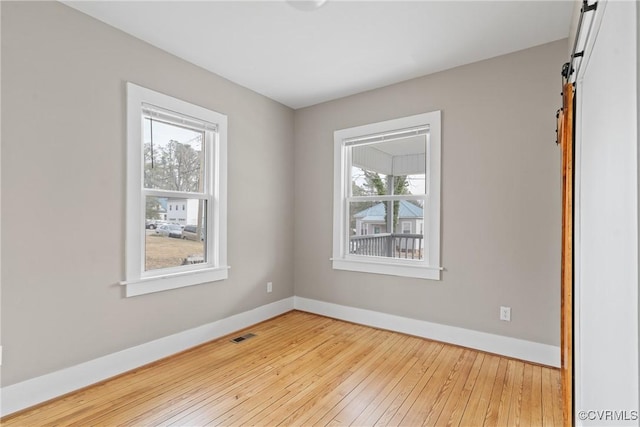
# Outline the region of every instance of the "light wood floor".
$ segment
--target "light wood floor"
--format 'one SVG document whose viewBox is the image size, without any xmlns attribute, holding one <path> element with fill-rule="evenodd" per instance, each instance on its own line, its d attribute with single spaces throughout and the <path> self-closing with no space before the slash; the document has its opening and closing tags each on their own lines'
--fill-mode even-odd
<svg viewBox="0 0 640 427">
<path fill-rule="evenodd" d="M 255 337 L 236 344 L 225 338 L 209 343 L 2 420 L 2 426 L 92 426 L 131 425 L 142 426 L 259 425 L 263 426 L 296 425 L 518 426 L 560 426 L 562 422 L 560 375 L 558 370 L 401 334 L 370 328 L 301 312 L 294 311 L 235 334 L 254 333 Z"/>
</svg>

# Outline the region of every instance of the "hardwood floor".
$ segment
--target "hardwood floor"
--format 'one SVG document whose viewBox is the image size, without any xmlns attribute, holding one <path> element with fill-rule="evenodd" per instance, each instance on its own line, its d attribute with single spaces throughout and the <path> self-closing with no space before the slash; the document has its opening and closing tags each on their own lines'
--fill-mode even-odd
<svg viewBox="0 0 640 427">
<path fill-rule="evenodd" d="M 257 335 L 240 343 L 232 343 L 229 337 L 212 342 L 3 419 L 2 426 L 56 426 L 133 425 L 140 426 L 261 425 L 354 425 L 358 426 L 389 425 L 424 426 L 562 426 L 562 414 L 559 370 L 396 333 L 352 324 L 306 313 L 294 311 L 236 333 L 234 337 L 249 332 Z"/>
</svg>

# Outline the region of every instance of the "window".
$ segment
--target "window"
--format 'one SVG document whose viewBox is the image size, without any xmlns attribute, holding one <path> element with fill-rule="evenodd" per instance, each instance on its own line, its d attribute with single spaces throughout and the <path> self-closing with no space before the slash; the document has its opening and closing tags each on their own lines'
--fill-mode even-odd
<svg viewBox="0 0 640 427">
<path fill-rule="evenodd" d="M 440 174 L 441 118 L 440 111 L 428 113 L 340 130 L 334 132 L 334 221 L 333 268 L 337 269 L 440 280 Z M 364 221 L 377 224 L 373 234 L 368 235 L 357 228 L 358 223 L 364 225 Z M 421 233 L 413 234 L 414 228 Z"/>
<path fill-rule="evenodd" d="M 226 153 L 227 119 L 224 115 L 136 85 L 127 83 L 127 189 L 126 294 L 132 296 L 226 279 L 229 275 L 226 260 Z M 163 219 L 183 224 L 187 222 L 195 226 L 195 235 L 202 238 L 188 239 L 180 225 L 173 224 L 145 230 L 145 222 Z M 178 212 L 181 204 L 183 212 Z"/>
</svg>

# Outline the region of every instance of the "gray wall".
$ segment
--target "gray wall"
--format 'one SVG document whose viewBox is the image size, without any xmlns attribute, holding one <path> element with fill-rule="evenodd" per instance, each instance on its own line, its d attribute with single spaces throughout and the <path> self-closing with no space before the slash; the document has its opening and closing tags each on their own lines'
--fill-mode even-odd
<svg viewBox="0 0 640 427">
<path fill-rule="evenodd" d="M 560 153 L 555 144 L 555 113 L 560 104 L 560 67 L 566 60 L 567 40 L 552 43 L 296 111 L 295 116 L 295 279 L 297 296 L 513 337 L 551 345 L 559 345 L 559 297 L 561 205 Z M 333 135 L 335 130 L 434 110 L 443 110 L 442 215 L 442 264 L 446 269 L 441 282 L 332 270 L 330 261 L 332 242 Z M 512 306 L 512 322 L 499 321 L 499 305 Z"/>
<path fill-rule="evenodd" d="M 9 385 L 177 332 L 192 328 L 293 295 L 293 209 L 293 110 L 192 65 L 56 2 L 1 2 L 2 9 L 2 231 L 2 342 L 4 349 L 2 386 Z M 125 160 L 125 85 L 126 80 L 229 115 L 229 189 L 228 258 L 231 268 L 229 280 L 127 299 L 118 283 L 124 276 Z M 274 292 L 266 295 L 266 281 L 274 282 Z"/>
</svg>

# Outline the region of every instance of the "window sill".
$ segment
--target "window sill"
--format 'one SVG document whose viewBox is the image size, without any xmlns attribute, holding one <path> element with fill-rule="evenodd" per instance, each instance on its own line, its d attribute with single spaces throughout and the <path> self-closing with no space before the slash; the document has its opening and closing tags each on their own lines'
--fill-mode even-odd
<svg viewBox="0 0 640 427">
<path fill-rule="evenodd" d="M 332 261 L 333 269 L 379 274 L 388 275 L 434 280 L 441 280 L 441 267 L 433 267 L 421 265 L 413 265 L 394 263 L 376 261 L 360 260 L 334 259 Z"/>
<path fill-rule="evenodd" d="M 228 271 L 230 267 L 226 266 L 204 269 L 194 271 L 184 272 L 167 275 L 144 278 L 136 280 L 120 283 L 126 286 L 126 297 L 130 297 L 179 288 L 217 281 L 228 279 Z"/>
</svg>

